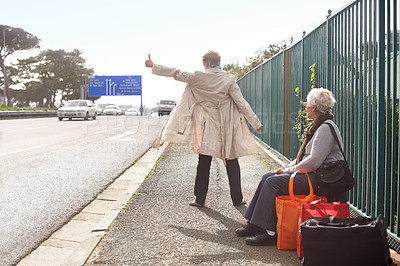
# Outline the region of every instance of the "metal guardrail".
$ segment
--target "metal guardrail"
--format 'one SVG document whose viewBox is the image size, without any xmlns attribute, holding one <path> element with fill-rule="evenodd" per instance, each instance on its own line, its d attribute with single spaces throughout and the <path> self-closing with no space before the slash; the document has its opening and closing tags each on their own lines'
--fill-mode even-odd
<svg viewBox="0 0 400 266">
<path fill-rule="evenodd" d="M 57 111 L 55 110 L 50 110 L 48 111 L 0 111 L 0 120 L 15 119 L 38 118 L 43 117 L 56 117 L 57 115 Z"/>
</svg>

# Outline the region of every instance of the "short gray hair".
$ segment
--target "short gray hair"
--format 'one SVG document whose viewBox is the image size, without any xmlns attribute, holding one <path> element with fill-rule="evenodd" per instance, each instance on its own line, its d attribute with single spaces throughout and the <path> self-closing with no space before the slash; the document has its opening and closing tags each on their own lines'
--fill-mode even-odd
<svg viewBox="0 0 400 266">
<path fill-rule="evenodd" d="M 221 58 L 219 54 L 219 53 L 216 52 L 212 50 L 211 50 L 204 54 L 202 59 L 204 64 L 205 64 L 205 67 L 209 68 L 213 68 L 221 66 L 220 65 Z"/>
<path fill-rule="evenodd" d="M 317 109 L 320 113 L 325 114 L 330 113 L 336 102 L 336 101 L 331 91 L 328 90 L 324 88 L 314 88 L 308 93 L 307 98 L 307 105 L 312 106 L 316 106 Z"/>
</svg>

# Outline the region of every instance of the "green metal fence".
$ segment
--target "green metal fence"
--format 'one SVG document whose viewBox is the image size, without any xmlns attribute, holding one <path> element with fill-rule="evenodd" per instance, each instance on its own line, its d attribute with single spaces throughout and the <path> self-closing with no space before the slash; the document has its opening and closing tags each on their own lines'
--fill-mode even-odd
<svg viewBox="0 0 400 266">
<path fill-rule="evenodd" d="M 346 155 L 356 180 L 356 187 L 349 192 L 349 200 L 355 213 L 368 216 L 376 216 L 380 213 L 384 214 L 388 223 L 389 243 L 394 250 L 400 251 L 400 226 L 397 219 L 400 208 L 400 175 L 398 168 L 400 160 L 399 137 L 399 91 L 400 86 L 399 45 L 399 0 L 357 0 L 331 16 L 327 20 L 297 43 L 251 71 L 238 81 L 244 96 L 260 118 L 264 126 L 264 131 L 252 133 L 287 159 L 294 159 L 300 146 L 296 131 L 293 128 L 296 122 L 297 112 L 301 106 L 294 90 L 299 86 L 301 98 L 305 98 L 311 87 L 309 66 L 315 63 L 317 74 L 317 86 L 331 89 L 338 101 L 334 109 L 335 120 L 341 131 L 344 142 Z"/>
</svg>

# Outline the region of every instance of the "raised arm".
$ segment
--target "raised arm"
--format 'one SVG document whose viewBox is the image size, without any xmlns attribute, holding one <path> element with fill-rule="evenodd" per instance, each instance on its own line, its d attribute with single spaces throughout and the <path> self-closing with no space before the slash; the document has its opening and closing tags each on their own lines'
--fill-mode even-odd
<svg viewBox="0 0 400 266">
<path fill-rule="evenodd" d="M 194 78 L 194 73 L 187 72 L 179 70 L 180 69 L 171 68 L 155 64 L 153 62 L 149 53 L 148 58 L 145 62 L 145 66 L 149 68 L 152 68 L 152 73 L 157 75 L 169 77 L 173 77 L 176 80 L 181 81 L 186 83 L 190 83 Z"/>
</svg>

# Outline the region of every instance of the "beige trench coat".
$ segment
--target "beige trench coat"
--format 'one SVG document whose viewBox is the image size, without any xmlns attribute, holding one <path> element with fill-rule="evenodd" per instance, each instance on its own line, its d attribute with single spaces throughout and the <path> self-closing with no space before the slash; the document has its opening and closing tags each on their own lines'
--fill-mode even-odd
<svg viewBox="0 0 400 266">
<path fill-rule="evenodd" d="M 257 147 L 254 139 L 249 130 L 243 117 L 245 116 L 254 129 L 259 129 L 262 125 L 258 118 L 242 95 L 239 87 L 236 82 L 236 77 L 217 68 L 206 69 L 205 72 L 197 71 L 194 73 L 184 72 L 176 69 L 154 64 L 152 70 L 153 74 L 169 77 L 173 77 L 177 80 L 187 83 L 185 90 L 180 101 L 171 112 L 152 147 L 159 147 L 166 141 L 184 144 L 191 145 L 194 152 L 215 157 L 222 159 L 232 159 L 251 154 L 257 153 Z"/>
</svg>

